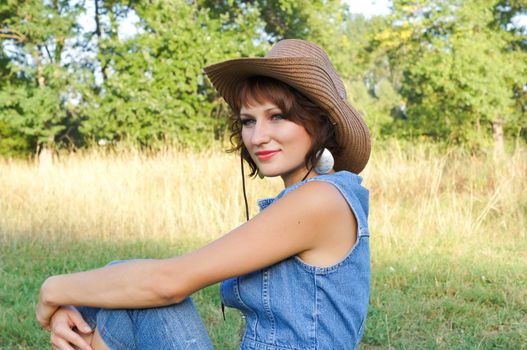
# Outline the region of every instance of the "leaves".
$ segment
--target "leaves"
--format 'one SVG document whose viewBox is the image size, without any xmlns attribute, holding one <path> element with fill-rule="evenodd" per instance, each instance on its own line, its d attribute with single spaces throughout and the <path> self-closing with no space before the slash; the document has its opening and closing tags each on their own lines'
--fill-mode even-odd
<svg viewBox="0 0 527 350">
<path fill-rule="evenodd" d="M 522 116 L 522 110 L 514 108 L 515 100 L 513 93 L 515 86 L 526 84 L 525 79 L 518 79 L 525 71 L 526 65 L 518 62 L 525 62 L 525 52 L 511 50 L 510 34 L 503 28 L 494 26 L 493 11 L 496 5 L 496 1 L 450 1 L 446 2 L 422 1 L 410 9 L 410 4 L 404 0 L 394 3 L 398 9 L 393 18 L 394 23 L 401 23 L 398 31 L 401 35 L 386 46 L 392 63 L 402 74 L 403 78 L 400 91 L 406 102 L 407 112 L 410 119 L 407 123 L 400 123 L 401 128 L 411 128 L 436 140 L 448 140 L 460 143 L 476 144 L 491 134 L 490 128 L 494 122 L 516 123 Z M 412 34 L 408 37 L 406 23 L 412 23 Z M 408 60 L 401 60 L 405 55 Z"/>
<path fill-rule="evenodd" d="M 272 43 L 284 38 L 303 38 L 323 46 L 348 87 L 351 101 L 364 116 L 375 138 L 387 136 L 430 138 L 435 140 L 476 145 L 490 138 L 493 124 L 502 123 L 507 137 L 522 135 L 527 139 L 527 81 L 527 37 L 525 32 L 511 24 L 512 19 L 526 10 L 522 1 L 502 0 L 395 0 L 391 16 L 367 18 L 351 14 L 340 0 L 309 1 L 183 0 L 150 0 L 146 1 L 98 0 L 89 9 L 87 2 L 66 0 L 30 0 L 22 2 L 7 0 L 0 4 L 0 124 L 3 128 L 1 153 L 7 154 L 10 146 L 32 152 L 45 143 L 55 147 L 88 146 L 94 141 L 130 142 L 145 147 L 152 147 L 169 142 L 192 147 L 203 147 L 225 135 L 226 109 L 202 72 L 205 65 L 229 58 L 264 55 Z M 93 24 L 81 24 L 79 15 L 83 13 Z M 25 142 L 3 142 L 8 138 Z M 135 18 L 132 32 L 130 22 L 130 18 Z"/>
</svg>

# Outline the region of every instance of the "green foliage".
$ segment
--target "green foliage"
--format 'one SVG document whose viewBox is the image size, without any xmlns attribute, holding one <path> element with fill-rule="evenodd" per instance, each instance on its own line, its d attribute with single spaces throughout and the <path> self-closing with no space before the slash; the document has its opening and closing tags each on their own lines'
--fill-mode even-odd
<svg viewBox="0 0 527 350">
<path fill-rule="evenodd" d="M 460 143 L 477 144 L 492 134 L 492 128 L 495 124 L 511 126 L 525 123 L 526 114 L 516 105 L 514 91 L 525 84 L 525 78 L 527 57 L 525 52 L 512 48 L 510 33 L 501 27 L 494 25 L 493 9 L 497 6 L 497 1 L 451 1 L 447 2 L 425 1 L 418 2 L 396 1 L 393 20 L 397 30 L 387 35 L 387 41 L 378 44 L 390 52 L 391 63 L 402 75 L 400 92 L 406 103 L 407 120 L 398 120 L 395 126 L 401 136 L 421 135 L 437 140 L 446 140 Z"/>
<path fill-rule="evenodd" d="M 0 153 L 8 157 L 21 157 L 29 155 L 31 151 L 31 140 L 25 135 L 20 133 L 16 127 L 9 125 L 7 121 L 0 120 Z"/>
<path fill-rule="evenodd" d="M 95 30 L 87 32 L 79 23 L 79 14 L 86 10 L 87 3 L 69 0 L 32 0 L 23 2 L 7 0 L 0 3 L 0 120 L 3 125 L 1 155 L 34 152 L 40 148 L 81 147 L 88 146 L 101 139 L 150 147 L 166 143 L 205 148 L 211 141 L 223 138 L 226 132 L 226 109 L 201 71 L 205 65 L 229 58 L 263 55 L 272 43 L 284 38 L 301 38 L 313 41 L 324 47 L 349 88 L 350 99 L 365 117 L 375 138 L 391 137 L 422 138 L 466 144 L 472 147 L 488 142 L 503 129 L 507 138 L 522 137 L 527 141 L 527 31 L 512 25 L 513 18 L 527 11 L 525 2 L 517 0 L 487 0 L 481 1 L 395 0 L 391 16 L 367 18 L 350 14 L 342 1 L 201 0 L 193 2 L 182 0 L 150 0 L 146 1 L 94 0 L 95 11 L 87 13 L 95 24 Z M 123 37 L 123 24 L 130 15 L 137 16 L 136 33 Z"/>
<path fill-rule="evenodd" d="M 378 83 L 374 88 L 373 92 L 369 91 L 363 80 L 353 81 L 347 89 L 350 94 L 350 98 L 353 102 L 355 107 L 364 118 L 369 128 L 370 133 L 374 139 L 378 139 L 383 137 L 383 133 L 387 125 L 391 125 L 393 120 L 392 111 L 396 109 L 401 103 L 401 98 L 390 83 L 385 79 Z"/>
<path fill-rule="evenodd" d="M 53 147 L 59 135 L 67 129 L 72 118 L 68 110 L 67 101 L 69 97 L 67 93 L 69 71 L 61 60 L 66 39 L 74 37 L 75 18 L 79 8 L 70 5 L 68 1 L 60 1 L 46 2 L 33 0 L 21 3 L 14 1 L 9 1 L 0 7 L 1 30 L 0 34 L 5 51 L 9 51 L 10 55 L 2 53 L 3 64 L 0 64 L 0 75 L 6 78 L 0 84 L 0 120 L 11 129 L 16 129 L 14 142 L 4 142 L 4 154 L 13 152 L 35 150 L 40 146 Z"/>
<path fill-rule="evenodd" d="M 202 72 L 203 67 L 233 54 L 247 56 L 260 52 L 251 41 L 258 26 L 258 11 L 248 9 L 243 20 L 228 28 L 223 25 L 224 17 L 210 18 L 208 10 L 189 5 L 186 1 L 165 1 L 161 0 L 147 2 L 133 7 L 141 19 L 139 34 L 125 41 L 109 38 L 103 41 L 103 46 L 111 49 L 105 60 L 111 62 L 111 71 L 98 93 L 86 97 L 88 103 L 85 110 L 87 119 L 82 128 L 83 133 L 94 138 L 113 140 L 132 140 L 144 145 L 151 145 L 160 141 L 195 146 L 206 146 L 212 140 L 219 121 L 211 118 L 210 112 L 216 103 L 211 95 Z"/>
</svg>

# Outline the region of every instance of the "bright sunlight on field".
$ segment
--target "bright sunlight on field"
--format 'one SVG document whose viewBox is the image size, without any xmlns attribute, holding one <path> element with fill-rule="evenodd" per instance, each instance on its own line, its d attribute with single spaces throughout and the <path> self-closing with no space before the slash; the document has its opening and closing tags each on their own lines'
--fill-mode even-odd
<svg viewBox="0 0 527 350">
<path fill-rule="evenodd" d="M 387 143 L 376 147 L 369 164 L 362 175 L 371 195 L 372 292 L 370 309 L 362 349 L 408 348 L 471 349 L 503 348 L 522 349 L 527 342 L 527 149 L 520 148 L 508 155 L 482 154 L 475 156 L 457 149 L 442 150 L 435 146 L 421 146 Z M 100 151 L 63 155 L 49 168 L 39 168 L 30 162 L 0 160 L 0 306 L 0 349 L 33 349 L 47 346 L 46 333 L 38 329 L 32 310 L 40 283 L 50 274 L 68 272 L 99 266 L 113 259 L 135 256 L 163 257 L 184 252 L 213 239 L 244 221 L 243 200 L 238 158 L 218 151 L 199 153 L 169 150 L 150 155 L 129 151 Z M 235 348 L 241 323 L 236 311 L 228 312 L 227 322 L 220 321 L 216 286 L 195 295 L 218 350 Z M 251 211 L 255 214 L 257 198 L 275 195 L 283 186 L 279 179 L 256 179 L 246 180 Z"/>
</svg>

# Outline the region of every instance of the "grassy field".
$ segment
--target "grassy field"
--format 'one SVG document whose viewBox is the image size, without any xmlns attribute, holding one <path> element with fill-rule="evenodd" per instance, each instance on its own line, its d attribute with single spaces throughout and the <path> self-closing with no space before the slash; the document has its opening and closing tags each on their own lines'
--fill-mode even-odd
<svg viewBox="0 0 527 350">
<path fill-rule="evenodd" d="M 482 154 L 475 156 L 457 149 L 443 150 L 434 146 L 417 146 L 388 143 L 375 147 L 370 163 L 362 175 L 371 194 L 370 218 L 372 258 L 372 291 L 369 315 L 361 349 L 527 349 L 527 150 L 522 146 L 506 155 Z M 234 156 L 215 151 L 197 154 L 168 150 L 151 156 L 129 151 L 97 152 L 63 155 L 51 166 L 38 167 L 29 162 L 0 160 L 0 349 L 49 349 L 48 334 L 39 328 L 34 318 L 34 307 L 40 284 L 49 275 L 98 267 L 116 259 L 169 256 L 183 253 L 210 241 L 244 221 L 244 214 L 238 161 Z M 243 323 L 235 310 L 227 310 L 227 322 L 221 318 L 217 285 L 195 293 L 194 297 L 217 349 L 236 349 Z M 252 213 L 256 211 L 255 198 L 274 196 L 282 187 L 279 179 L 256 179 L 247 181 Z"/>
</svg>

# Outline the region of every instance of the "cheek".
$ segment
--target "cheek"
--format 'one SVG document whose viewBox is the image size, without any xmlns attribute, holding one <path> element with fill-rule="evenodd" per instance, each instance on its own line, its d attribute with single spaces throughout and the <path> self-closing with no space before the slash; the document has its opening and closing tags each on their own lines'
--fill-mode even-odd
<svg viewBox="0 0 527 350">
<path fill-rule="evenodd" d="M 295 144 L 298 148 L 303 149 L 307 152 L 311 146 L 312 143 L 311 136 L 309 135 L 304 127 L 296 124 L 293 124 L 290 131 L 287 134 L 289 141 Z"/>
</svg>

